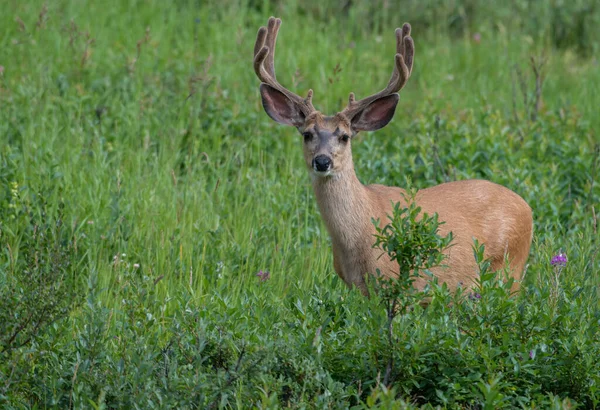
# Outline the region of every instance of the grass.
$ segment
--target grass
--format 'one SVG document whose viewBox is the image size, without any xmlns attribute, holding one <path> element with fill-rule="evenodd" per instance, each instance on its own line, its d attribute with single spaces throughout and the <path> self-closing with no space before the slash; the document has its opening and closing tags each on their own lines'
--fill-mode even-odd
<svg viewBox="0 0 600 410">
<path fill-rule="evenodd" d="M 597 218 L 600 201 L 598 143 L 600 76 L 597 59 L 582 55 L 576 47 L 555 48 L 547 37 L 477 19 L 456 35 L 443 24 L 426 24 L 416 12 L 389 23 L 385 17 L 365 25 L 364 12 L 358 5 L 347 16 L 300 5 L 226 1 L 218 4 L 190 2 L 53 2 L 9 2 L 0 18 L 0 125 L 0 292 L 3 296 L 0 404 L 12 408 L 65 407 L 316 407 L 441 405 L 450 407 L 557 406 L 570 402 L 589 408 L 598 407 L 598 250 Z M 280 81 L 301 93 L 314 88 L 316 107 L 330 113 L 340 110 L 351 90 L 359 97 L 383 87 L 392 68 L 393 27 L 412 20 L 416 51 L 415 68 L 392 124 L 377 133 L 361 135 L 353 145 L 357 172 L 362 182 L 403 185 L 407 176 L 418 189 L 452 179 L 485 178 L 506 186 L 523 196 L 534 209 L 535 235 L 522 295 L 509 299 L 490 290 L 475 313 L 455 314 L 441 303 L 398 319 L 397 334 L 405 343 L 397 358 L 399 378 L 394 386 L 378 386 L 378 373 L 385 368 L 379 335 L 386 315 L 377 298 L 366 300 L 344 287 L 333 271 L 329 240 L 318 213 L 301 154 L 301 138 L 292 130 L 277 126 L 263 113 L 250 58 L 256 32 L 272 13 L 283 18 L 276 60 Z M 528 58 L 545 56 L 543 97 L 538 119 L 528 120 L 516 66 L 521 70 L 528 95 L 535 89 Z M 566 251 L 569 265 L 559 272 L 549 265 L 551 256 Z M 463 338 L 452 331 L 468 329 L 479 337 Z M 271 272 L 268 282 L 255 277 L 259 270 Z M 519 358 L 536 354 L 522 371 Z M 457 345 L 465 352 L 459 361 L 451 353 Z M 55 301 L 47 310 L 35 301 Z M 500 312 L 515 323 L 500 321 Z M 452 297 L 439 290 L 439 300 Z"/>
</svg>

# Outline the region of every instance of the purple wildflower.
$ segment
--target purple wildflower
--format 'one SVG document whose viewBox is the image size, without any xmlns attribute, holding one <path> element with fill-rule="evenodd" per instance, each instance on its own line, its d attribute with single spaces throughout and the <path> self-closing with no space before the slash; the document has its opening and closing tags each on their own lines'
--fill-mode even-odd
<svg viewBox="0 0 600 410">
<path fill-rule="evenodd" d="M 532 361 L 535 357 L 535 350 L 531 350 L 530 349 L 529 354 L 530 359 L 532 359 Z"/>
<path fill-rule="evenodd" d="M 260 270 L 256 275 L 260 280 L 262 282 L 264 282 L 270 279 L 270 274 L 268 271 L 264 271 Z"/>
<path fill-rule="evenodd" d="M 481 294 L 477 292 L 475 293 L 470 293 L 469 295 L 469 299 L 473 301 L 473 300 L 477 300 L 481 299 Z"/>
<path fill-rule="evenodd" d="M 550 262 L 552 266 L 566 266 L 566 265 L 568 261 L 566 254 L 562 253 L 559 253 L 559 254 L 552 257 L 551 262 Z"/>
</svg>

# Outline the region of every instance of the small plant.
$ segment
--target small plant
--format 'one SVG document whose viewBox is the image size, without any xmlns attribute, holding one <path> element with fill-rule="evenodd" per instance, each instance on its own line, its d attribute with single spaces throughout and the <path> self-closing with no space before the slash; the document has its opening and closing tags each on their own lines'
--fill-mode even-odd
<svg viewBox="0 0 600 410">
<path fill-rule="evenodd" d="M 534 86 L 532 91 L 528 90 L 527 77 L 516 63 L 514 69 L 515 75 L 518 82 L 523 101 L 523 108 L 525 111 L 525 117 L 532 122 L 537 121 L 542 105 L 542 91 L 545 79 L 545 74 L 543 68 L 547 60 L 545 56 L 530 56 L 530 66 L 534 81 Z M 515 83 L 515 79 L 513 78 L 512 86 L 513 100 L 513 115 L 516 123 L 520 122 L 517 106 L 517 93 Z"/>
<path fill-rule="evenodd" d="M 136 46 L 136 56 L 129 59 L 127 64 L 127 68 L 130 75 L 134 74 L 136 68 L 136 64 L 140 58 L 143 46 L 149 43 L 151 39 L 150 34 L 150 27 L 146 27 L 145 33 L 144 37 L 137 41 Z"/>
<path fill-rule="evenodd" d="M 17 193 L 16 182 L 12 187 L 13 199 L 9 206 L 9 216 L 26 226 L 20 240 L 20 249 L 7 248 L 11 264 L 0 290 L 0 354 L 26 345 L 53 323 L 67 315 L 76 300 L 76 286 L 69 280 L 68 272 L 75 260 L 76 251 L 73 238 L 68 236 L 64 223 L 64 203 L 59 203 L 55 216 L 51 211 L 42 192 L 37 194 L 32 205 L 41 207 L 39 214 L 29 208 L 29 203 Z M 6 239 L 3 235 L 0 230 L 0 238 Z"/>
<path fill-rule="evenodd" d="M 568 261 L 567 255 L 561 251 L 560 253 L 552 257 L 550 263 L 552 266 L 552 273 L 550 277 L 551 291 L 549 301 L 552 306 L 555 306 L 561 295 L 561 275 L 563 271 L 567 265 Z"/>
<path fill-rule="evenodd" d="M 429 269 L 441 265 L 444 258 L 443 252 L 450 244 L 452 240 L 452 232 L 445 236 L 439 235 L 439 226 L 444 223 L 439 221 L 437 213 L 431 216 L 426 213 L 422 213 L 422 209 L 415 203 L 416 191 L 412 191 L 409 197 L 405 197 L 408 206 L 404 207 L 399 203 L 395 204 L 393 214 L 390 218 L 390 223 L 381 228 L 378 221 L 373 221 L 377 232 L 375 246 L 380 248 L 387 253 L 390 258 L 398 263 L 399 271 L 398 278 L 385 278 L 378 272 L 377 286 L 379 294 L 384 304 L 387 316 L 387 339 L 390 354 L 388 360 L 383 382 L 386 386 L 392 381 L 393 361 L 396 342 L 393 335 L 393 323 L 395 317 L 405 312 L 410 307 L 422 301 L 428 292 L 416 290 L 413 286 L 414 281 L 421 276 L 421 272 L 430 275 Z"/>
<path fill-rule="evenodd" d="M 92 46 L 95 45 L 95 38 L 88 32 L 81 30 L 74 20 L 71 20 L 68 26 L 63 29 L 69 35 L 69 45 L 73 52 L 75 58 L 79 63 L 79 70 L 83 70 L 90 60 L 92 53 Z M 42 18 L 41 14 L 39 18 Z"/>
</svg>

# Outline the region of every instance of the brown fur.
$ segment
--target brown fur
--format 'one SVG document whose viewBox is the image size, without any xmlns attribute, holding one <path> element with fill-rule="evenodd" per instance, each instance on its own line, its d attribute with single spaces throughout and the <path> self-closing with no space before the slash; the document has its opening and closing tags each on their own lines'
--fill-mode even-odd
<svg viewBox="0 0 600 410">
<path fill-rule="evenodd" d="M 474 238 L 485 245 L 485 256 L 491 259 L 493 269 L 501 269 L 507 256 L 513 277 L 519 280 L 528 256 L 532 234 L 532 211 L 526 202 L 519 196 L 505 187 L 483 180 L 466 180 L 446 183 L 418 191 L 416 201 L 423 211 L 431 215 L 437 211 L 440 221 L 446 222 L 439 228 L 442 235 L 452 232 L 454 239 L 451 246 L 446 252 L 445 267 L 438 267 L 431 271 L 453 290 L 461 283 L 467 286 L 477 278 L 477 270 L 472 247 Z M 375 230 L 371 218 L 379 219 L 381 227 L 387 224 L 396 201 L 406 206 L 404 189 L 379 185 L 364 185 L 357 179 L 353 166 L 350 142 L 344 146 L 336 140 L 330 140 L 330 146 L 314 142 L 304 145 L 304 158 L 310 170 L 313 157 L 330 149 L 334 160 L 335 174 L 327 177 L 313 176 L 313 186 L 319 209 L 332 240 L 335 272 L 349 285 L 355 285 L 366 295 L 365 273 L 374 274 L 378 268 L 381 273 L 389 277 L 397 276 L 399 267 L 378 249 L 373 248 Z M 313 129 L 313 124 L 318 124 L 322 133 L 345 127 L 333 117 L 325 118 L 319 115 L 306 128 Z M 422 279 L 414 284 L 421 289 L 426 282 Z M 518 282 L 513 289 L 518 289 Z"/>
<path fill-rule="evenodd" d="M 262 82 L 260 90 L 264 108 L 269 116 L 279 123 L 295 126 L 304 137 L 304 156 L 306 164 L 312 173 L 314 190 L 320 211 L 332 240 L 335 271 L 348 286 L 356 285 L 364 295 L 368 294 L 365 279 L 365 274 L 375 274 L 378 270 L 387 277 L 398 276 L 398 265 L 379 249 L 373 248 L 375 229 L 371 219 L 378 219 L 381 227 L 387 224 L 396 202 L 406 206 L 404 189 L 379 185 L 363 186 L 356 176 L 352 159 L 351 138 L 360 131 L 381 129 L 392 119 L 398 100 L 398 92 L 407 81 L 412 71 L 414 48 L 408 23 L 396 30 L 397 48 L 394 71 L 387 88 L 358 102 L 351 93 L 347 108 L 333 116 L 325 116 L 312 107 L 312 90 L 304 99 L 286 89 L 275 80 L 273 57 L 277 34 L 281 21 L 271 17 L 268 27 L 259 29 L 255 51 L 254 69 Z M 493 269 L 501 269 L 507 259 L 510 275 L 519 280 L 529 253 L 533 229 L 531 209 L 522 198 L 505 187 L 484 180 L 466 180 L 446 183 L 418 191 L 415 199 L 422 212 L 439 214 L 439 220 L 445 222 L 440 228 L 441 235 L 453 232 L 452 246 L 445 251 L 444 266 L 432 269 L 433 274 L 451 289 L 472 284 L 478 275 L 472 247 L 474 238 L 485 245 L 485 256 L 491 260 Z M 425 287 L 426 280 L 421 278 L 414 283 L 417 288 Z M 516 281 L 513 290 L 517 290 L 519 285 Z"/>
</svg>

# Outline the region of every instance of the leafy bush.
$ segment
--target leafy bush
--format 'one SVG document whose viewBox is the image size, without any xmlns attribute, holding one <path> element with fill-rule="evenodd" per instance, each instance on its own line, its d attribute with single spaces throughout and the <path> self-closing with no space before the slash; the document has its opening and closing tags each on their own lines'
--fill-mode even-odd
<svg viewBox="0 0 600 410">
<path fill-rule="evenodd" d="M 444 258 L 443 252 L 450 244 L 452 240 L 452 232 L 445 237 L 441 237 L 438 233 L 440 223 L 437 214 L 430 216 L 426 213 L 421 215 L 421 209 L 416 203 L 416 190 L 404 199 L 408 202 L 408 207 L 402 207 L 400 203 L 395 204 L 389 223 L 382 228 L 379 220 L 373 221 L 377 232 L 374 246 L 380 248 L 387 253 L 390 259 L 398 263 L 399 271 L 399 278 L 384 278 L 379 271 L 376 276 L 377 292 L 384 303 L 387 319 L 386 331 L 388 345 L 386 350 L 389 356 L 383 380 L 384 386 L 389 386 L 395 378 L 393 374 L 395 352 L 397 348 L 397 339 L 394 335 L 393 328 L 394 319 L 425 299 L 428 291 L 417 291 L 413 285 L 416 279 L 425 275 L 433 276 L 429 269 L 441 265 Z"/>
</svg>

